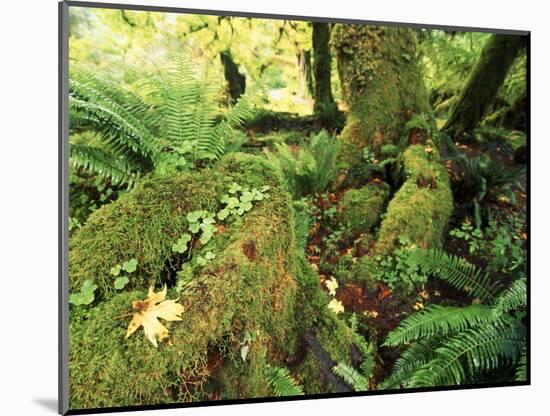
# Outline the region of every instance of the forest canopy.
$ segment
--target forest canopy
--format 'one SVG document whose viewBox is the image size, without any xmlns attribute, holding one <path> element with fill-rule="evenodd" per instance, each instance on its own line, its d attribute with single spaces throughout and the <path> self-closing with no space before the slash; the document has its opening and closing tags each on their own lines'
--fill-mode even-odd
<svg viewBox="0 0 550 416">
<path fill-rule="evenodd" d="M 381 26 L 74 7 L 69 7 L 69 170 L 70 409 L 81 409 L 201 401 L 500 383 L 527 382 L 527 182 L 528 150 L 527 38 L 521 35 Z"/>
</svg>

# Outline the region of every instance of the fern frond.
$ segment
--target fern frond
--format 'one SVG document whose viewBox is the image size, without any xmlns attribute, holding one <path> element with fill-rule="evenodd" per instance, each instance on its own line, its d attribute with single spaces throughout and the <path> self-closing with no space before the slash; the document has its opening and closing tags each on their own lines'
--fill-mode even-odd
<svg viewBox="0 0 550 416">
<path fill-rule="evenodd" d="M 136 161 L 142 160 L 144 164 L 151 166 L 159 151 L 157 140 L 143 124 L 122 106 L 102 95 L 99 91 L 80 83 L 75 80 L 70 80 L 69 118 L 71 127 L 84 127 L 97 132 L 108 147 L 117 155 L 123 155 Z"/>
<path fill-rule="evenodd" d="M 393 389 L 407 386 L 410 380 L 410 377 L 424 365 L 431 360 L 435 358 L 435 351 L 441 340 L 439 337 L 428 339 L 422 339 L 409 346 L 397 360 L 390 376 L 383 381 L 379 386 L 380 389 Z"/>
<path fill-rule="evenodd" d="M 422 366 L 410 379 L 410 387 L 417 387 L 459 385 L 473 380 L 476 374 L 497 369 L 506 365 L 511 366 L 515 365 L 519 359 L 522 350 L 525 344 L 525 330 L 518 325 L 514 325 L 505 327 L 501 326 L 488 325 L 480 327 L 469 329 L 445 340 L 442 346 L 436 350 L 436 357 Z"/>
<path fill-rule="evenodd" d="M 474 265 L 461 258 L 437 249 L 429 250 L 416 250 L 414 255 L 423 272 L 434 276 L 448 283 L 454 287 L 465 292 L 471 296 L 479 299 L 486 304 L 493 302 L 501 287 L 497 282 L 492 282 L 488 273 L 484 273 Z"/>
<path fill-rule="evenodd" d="M 521 354 L 516 371 L 515 381 L 526 381 L 527 379 L 527 351 L 525 347 Z"/>
<path fill-rule="evenodd" d="M 110 180 L 113 185 L 119 185 L 123 184 L 132 187 L 138 178 L 138 174 L 133 170 L 130 164 L 121 157 L 114 157 L 100 148 L 83 145 L 70 144 L 70 162 L 76 168 L 80 168 L 92 174 L 99 175 Z"/>
<path fill-rule="evenodd" d="M 267 373 L 267 379 L 269 384 L 272 388 L 275 396 L 279 397 L 283 396 L 287 396 L 304 395 L 303 387 L 296 382 L 292 377 L 287 369 L 282 367 L 273 367 L 269 366 Z"/>
<path fill-rule="evenodd" d="M 361 374 L 357 370 L 350 366 L 344 363 L 338 363 L 332 370 L 335 374 L 342 378 L 348 385 L 352 386 L 355 391 L 367 391 L 369 387 L 368 378 Z"/>
<path fill-rule="evenodd" d="M 413 314 L 402 321 L 387 337 L 383 345 L 386 346 L 397 346 L 423 338 L 429 338 L 440 335 L 446 335 L 454 333 L 486 323 L 489 323 L 495 320 L 492 310 L 490 306 L 478 304 L 474 304 L 466 307 L 448 307 L 437 305 L 431 305 L 419 312 Z"/>
<path fill-rule="evenodd" d="M 107 79 L 97 77 L 94 73 L 75 66 L 71 66 L 70 71 L 70 79 L 79 83 L 96 92 L 95 96 L 79 97 L 85 100 L 92 98 L 94 102 L 99 99 L 107 98 L 121 106 L 127 111 L 136 119 L 146 126 L 150 131 L 159 127 L 159 115 L 154 105 L 146 102 L 141 96 L 130 90 L 120 86 L 120 84 Z M 137 84 L 137 88 L 143 87 L 143 80 L 138 80 Z M 136 71 L 132 68 L 126 68 L 127 72 Z"/>
<path fill-rule="evenodd" d="M 499 315 L 521 307 L 525 307 L 527 300 L 527 291 L 526 278 L 522 277 L 514 281 L 497 299 L 494 306 L 494 310 L 495 314 Z"/>
</svg>

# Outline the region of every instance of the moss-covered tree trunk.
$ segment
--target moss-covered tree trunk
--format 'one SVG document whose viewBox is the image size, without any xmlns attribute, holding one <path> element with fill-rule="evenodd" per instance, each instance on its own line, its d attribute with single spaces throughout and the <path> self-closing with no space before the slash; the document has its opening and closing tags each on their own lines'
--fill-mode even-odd
<svg viewBox="0 0 550 416">
<path fill-rule="evenodd" d="M 416 116 L 417 122 L 423 117 L 426 121 L 431 122 L 431 111 L 417 56 L 417 39 L 414 31 L 400 28 L 387 28 L 363 25 L 346 25 L 336 24 L 332 31 L 332 41 L 335 51 L 344 100 L 348 106 L 347 123 L 340 137 L 345 143 L 344 157 L 352 166 L 361 160 L 361 150 L 367 147 L 377 153 L 383 144 L 400 144 L 405 124 Z"/>
<path fill-rule="evenodd" d="M 224 51 L 220 53 L 220 57 L 224 70 L 224 77 L 227 83 L 228 92 L 230 96 L 232 103 L 235 103 L 238 98 L 245 92 L 246 84 L 246 77 L 239 72 L 237 64 L 234 61 L 229 51 Z"/>
<path fill-rule="evenodd" d="M 321 116 L 334 113 L 336 109 L 336 104 L 332 95 L 331 80 L 331 63 L 330 40 L 330 28 L 328 23 L 322 23 L 314 22 L 312 34 L 313 56 L 313 69 L 315 81 L 314 96 L 314 113 Z"/>
<path fill-rule="evenodd" d="M 393 252 L 401 240 L 422 248 L 439 247 L 453 207 L 448 175 L 439 160 L 437 133 L 418 59 L 416 34 L 413 30 L 397 28 L 384 28 L 362 25 L 335 25 L 332 36 L 332 42 L 336 51 L 338 67 L 344 98 L 348 106 L 347 123 L 340 136 L 344 143 L 344 157 L 350 165 L 349 177 L 361 171 L 367 163 L 362 157 L 361 150 L 367 148 L 377 154 L 377 158 L 382 160 L 390 145 L 401 154 L 396 161 L 401 168 L 401 178 L 403 183 L 389 202 L 378 232 L 378 238 L 372 250 L 373 254 L 387 254 Z M 367 217 L 370 211 L 380 211 L 380 206 L 365 206 L 363 216 Z M 357 204 L 362 198 L 355 198 L 348 201 Z M 354 206 L 348 206 L 348 213 L 354 212 Z M 365 192 L 370 188 L 362 187 L 357 192 Z M 377 224 L 376 219 L 371 219 L 372 224 Z"/>
<path fill-rule="evenodd" d="M 516 57 L 525 44 L 526 40 L 525 36 L 495 34 L 488 39 L 460 95 L 459 99 L 452 112 L 451 116 L 447 121 L 442 130 L 460 140 L 466 134 L 472 131 L 481 120 L 495 99 L 496 95 Z"/>
</svg>

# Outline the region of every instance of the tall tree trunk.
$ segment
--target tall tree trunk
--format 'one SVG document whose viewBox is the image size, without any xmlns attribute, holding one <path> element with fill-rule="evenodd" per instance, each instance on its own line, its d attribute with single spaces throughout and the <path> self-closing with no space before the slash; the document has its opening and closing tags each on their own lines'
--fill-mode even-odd
<svg viewBox="0 0 550 416">
<path fill-rule="evenodd" d="M 314 106 L 314 113 L 317 115 L 332 114 L 336 111 L 336 104 L 333 97 L 331 87 L 331 64 L 330 41 L 330 28 L 328 23 L 319 23 L 313 22 L 313 29 L 312 40 L 314 61 L 313 68 L 315 82 L 314 97 L 315 101 Z"/>
<path fill-rule="evenodd" d="M 295 44 L 296 48 L 296 52 L 297 62 L 299 73 L 299 81 L 301 94 L 304 98 L 313 94 L 312 66 L 311 68 L 311 53 L 308 49 L 307 51 L 302 48 L 300 44 L 296 42 Z"/>
<path fill-rule="evenodd" d="M 245 92 L 246 82 L 246 77 L 239 72 L 237 64 L 233 60 L 231 55 L 229 51 L 220 51 L 220 57 L 222 64 L 224 68 L 224 77 L 227 82 L 228 92 L 230 96 L 232 103 L 235 103 L 240 96 Z"/>
<path fill-rule="evenodd" d="M 474 129 L 481 120 L 493 102 L 500 87 L 503 83 L 508 72 L 514 60 L 526 42 L 526 37 L 515 35 L 499 35 L 495 34 L 488 39 L 463 89 L 450 117 L 447 121 L 442 130 L 459 140 Z"/>
<path fill-rule="evenodd" d="M 347 123 L 340 136 L 344 143 L 344 157 L 351 166 L 361 162 L 361 150 L 366 147 L 373 151 L 378 152 L 383 144 L 401 145 L 405 124 L 412 119 L 416 120 L 418 125 L 433 123 L 433 118 L 417 55 L 417 41 L 415 32 L 409 29 L 337 24 L 332 31 L 332 43 L 335 48 L 338 68 L 344 100 L 348 106 Z"/>
</svg>

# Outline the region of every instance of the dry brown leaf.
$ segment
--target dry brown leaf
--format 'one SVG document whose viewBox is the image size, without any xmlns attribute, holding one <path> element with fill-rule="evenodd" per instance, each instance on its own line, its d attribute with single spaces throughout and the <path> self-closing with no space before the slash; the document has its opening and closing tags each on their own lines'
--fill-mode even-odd
<svg viewBox="0 0 550 416">
<path fill-rule="evenodd" d="M 152 344 L 157 348 L 157 340 L 165 340 L 168 336 L 168 329 L 159 322 L 158 318 L 168 321 L 180 321 L 184 309 L 182 305 L 175 302 L 178 300 L 165 300 L 167 289 L 165 284 L 163 291 L 155 293 L 152 286 L 149 289 L 147 298 L 143 301 L 132 301 L 133 317 L 129 324 L 125 338 L 127 338 L 137 330 L 141 326 L 143 326 L 145 335 Z"/>
</svg>

